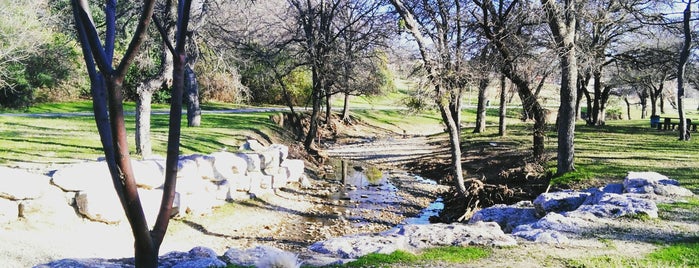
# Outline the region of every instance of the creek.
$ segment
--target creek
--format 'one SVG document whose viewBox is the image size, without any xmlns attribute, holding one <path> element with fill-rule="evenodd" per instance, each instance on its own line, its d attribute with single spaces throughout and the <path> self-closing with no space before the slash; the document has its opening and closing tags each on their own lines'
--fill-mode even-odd
<svg viewBox="0 0 699 268">
<path fill-rule="evenodd" d="M 399 170 L 382 170 L 375 166 L 367 163 L 357 161 L 336 159 L 331 161 L 326 173 L 326 178 L 333 182 L 337 187 L 333 187 L 332 194 L 328 197 L 329 201 L 336 205 L 330 212 L 354 222 L 355 227 L 366 224 L 376 218 L 389 221 L 386 215 L 406 216 L 401 214 L 407 212 L 400 209 L 411 202 L 405 199 L 411 196 L 400 193 L 401 189 L 393 182 L 399 180 L 403 184 L 408 183 L 430 185 L 437 185 L 436 181 Z M 437 216 L 444 207 L 441 197 L 433 200 L 426 208 L 422 208 L 418 214 L 413 213 L 397 224 L 429 224 L 430 216 Z"/>
</svg>

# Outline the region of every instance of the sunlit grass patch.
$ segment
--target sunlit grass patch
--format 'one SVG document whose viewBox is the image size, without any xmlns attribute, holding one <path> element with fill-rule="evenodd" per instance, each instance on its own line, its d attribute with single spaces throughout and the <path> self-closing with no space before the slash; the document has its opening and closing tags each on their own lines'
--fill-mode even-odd
<svg viewBox="0 0 699 268">
<path fill-rule="evenodd" d="M 417 261 L 419 257 L 411 253 L 403 251 L 398 250 L 393 252 L 390 254 L 386 254 L 372 253 L 361 257 L 354 261 L 348 263 L 343 267 L 387 267 L 391 264 L 406 263 L 413 263 Z"/>
<path fill-rule="evenodd" d="M 679 267 L 699 267 L 699 243 L 677 243 L 662 247 L 644 256 L 638 256 L 637 258 L 612 255 L 608 255 L 572 260 L 567 261 L 568 266 L 573 267 Z"/>
<path fill-rule="evenodd" d="M 390 254 L 381 254 L 375 253 L 366 255 L 356 260 L 345 265 L 345 267 L 388 267 L 389 265 L 402 264 L 407 265 L 411 264 L 430 263 L 468 263 L 477 259 L 486 258 L 491 255 L 492 251 L 488 249 L 480 247 L 469 247 L 450 246 L 446 247 L 439 247 L 426 249 L 418 254 L 414 254 L 403 251 L 395 251 Z"/>
</svg>

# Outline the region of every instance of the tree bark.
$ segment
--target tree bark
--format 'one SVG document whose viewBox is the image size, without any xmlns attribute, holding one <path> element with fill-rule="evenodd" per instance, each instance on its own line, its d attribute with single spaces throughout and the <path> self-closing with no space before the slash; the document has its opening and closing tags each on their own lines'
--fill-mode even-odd
<svg viewBox="0 0 699 268">
<path fill-rule="evenodd" d="M 626 105 L 627 116 L 627 120 L 631 120 L 631 105 L 629 101 L 627 96 L 625 96 L 624 99 L 624 101 Z"/>
<path fill-rule="evenodd" d="M 690 140 L 690 133 L 687 131 L 688 127 L 686 123 L 683 100 L 685 96 L 684 79 L 686 64 L 689 58 L 692 39 L 690 26 L 691 12 L 691 0 L 689 0 L 683 13 L 683 20 L 684 40 L 679 60 L 677 74 L 677 104 L 680 121 L 679 124 L 679 140 L 684 141 Z"/>
<path fill-rule="evenodd" d="M 342 116 L 342 121 L 346 123 L 350 123 L 349 106 L 350 95 L 349 93 L 345 93 L 344 96 L 344 100 Z"/>
<path fill-rule="evenodd" d="M 136 153 L 141 155 L 144 159 L 150 157 L 152 153 L 152 145 L 150 135 L 151 107 L 153 91 L 143 90 L 138 94 L 138 98 L 136 101 L 136 112 L 135 116 L 136 126 L 135 131 Z"/>
<path fill-rule="evenodd" d="M 478 102 L 477 110 L 475 127 L 473 133 L 481 133 L 485 132 L 486 128 L 486 114 L 487 110 L 486 104 L 487 100 L 486 93 L 487 88 L 490 81 L 489 77 L 487 75 L 483 75 L 479 81 Z"/>
<path fill-rule="evenodd" d="M 195 72 L 187 65 L 185 63 L 184 80 L 184 91 L 186 95 L 187 113 L 187 121 L 189 127 L 199 127 L 201 123 L 201 108 L 199 100 L 199 94 L 198 85 Z"/>
<path fill-rule="evenodd" d="M 507 113 L 506 108 L 507 110 L 506 96 L 507 92 L 506 83 L 506 79 L 505 75 L 501 75 L 500 80 L 500 88 L 499 115 L 499 136 L 503 137 L 506 136 L 506 117 Z"/>
</svg>

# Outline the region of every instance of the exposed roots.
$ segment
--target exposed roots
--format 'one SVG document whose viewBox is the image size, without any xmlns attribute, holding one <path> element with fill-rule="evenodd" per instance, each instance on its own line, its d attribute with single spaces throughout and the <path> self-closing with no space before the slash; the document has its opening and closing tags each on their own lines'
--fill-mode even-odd
<svg viewBox="0 0 699 268">
<path fill-rule="evenodd" d="M 479 210 L 484 207 L 488 207 L 498 203 L 506 203 L 515 193 L 505 185 L 498 185 L 486 184 L 477 179 L 470 179 L 465 181 L 468 195 L 464 196 L 453 190 L 446 194 L 444 198 L 445 208 L 438 217 L 434 217 L 430 219 L 433 222 L 463 222 L 467 221 Z"/>
</svg>

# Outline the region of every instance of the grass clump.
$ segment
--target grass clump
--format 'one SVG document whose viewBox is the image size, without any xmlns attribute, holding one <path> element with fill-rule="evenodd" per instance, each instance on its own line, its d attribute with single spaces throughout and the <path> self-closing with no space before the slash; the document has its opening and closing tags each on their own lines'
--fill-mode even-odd
<svg viewBox="0 0 699 268">
<path fill-rule="evenodd" d="M 658 249 L 642 258 L 636 258 L 611 255 L 606 255 L 583 259 L 567 260 L 567 267 L 699 267 L 699 243 L 676 243 Z"/>
<path fill-rule="evenodd" d="M 468 247 L 450 246 L 448 247 L 440 247 L 427 249 L 416 255 L 405 251 L 395 251 L 390 254 L 382 254 L 374 253 L 366 255 L 358 259 L 343 266 L 344 267 L 387 267 L 396 264 L 401 264 L 405 265 L 409 264 L 432 263 L 468 263 L 475 260 L 491 256 L 491 250 L 479 247 Z"/>
<path fill-rule="evenodd" d="M 677 267 L 699 267 L 699 243 L 680 243 L 667 246 L 660 249 L 648 255 L 645 259 L 652 262 L 657 262 Z"/>
<path fill-rule="evenodd" d="M 412 263 L 416 262 L 419 258 L 415 255 L 411 253 L 399 250 L 393 252 L 390 254 L 385 254 L 373 253 L 363 256 L 359 258 L 355 261 L 347 263 L 344 267 L 386 267 L 390 264 L 407 263 Z"/>
<path fill-rule="evenodd" d="M 594 174 L 584 168 L 580 167 L 575 170 L 576 171 L 566 173 L 562 175 L 553 177 L 550 182 L 551 185 L 555 186 L 568 185 L 592 180 L 594 178 Z M 548 171 L 552 174 L 556 174 L 556 169 Z"/>
<path fill-rule="evenodd" d="M 476 247 L 464 247 L 452 246 L 450 247 L 441 247 L 428 249 L 424 251 L 419 255 L 422 260 L 439 261 L 447 262 L 452 263 L 466 263 L 475 260 L 488 257 L 490 256 L 492 252 L 486 248 Z"/>
</svg>

